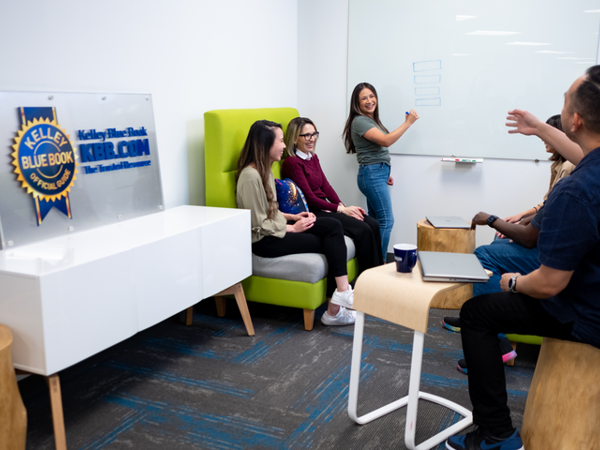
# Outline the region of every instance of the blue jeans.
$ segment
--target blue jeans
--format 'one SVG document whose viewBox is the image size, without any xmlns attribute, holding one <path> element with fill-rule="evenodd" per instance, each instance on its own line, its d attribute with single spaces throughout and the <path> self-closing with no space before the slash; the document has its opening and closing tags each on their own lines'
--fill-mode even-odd
<svg viewBox="0 0 600 450">
<path fill-rule="evenodd" d="M 540 267 L 538 259 L 539 253 L 538 248 L 528 249 L 507 239 L 496 239 L 491 244 L 478 247 L 474 252 L 484 268 L 494 272 L 487 283 L 473 283 L 473 297 L 483 294 L 488 294 L 497 292 L 501 292 L 500 284 L 501 274 L 508 273 L 518 272 L 525 275 Z"/>
<path fill-rule="evenodd" d="M 365 196 L 367 200 L 368 215 L 378 220 L 380 227 L 383 259 L 386 259 L 390 236 L 394 223 L 392 205 L 387 183 L 390 175 L 391 168 L 387 164 L 381 163 L 370 165 L 360 165 L 358 173 L 357 182 L 359 189 Z"/>
</svg>

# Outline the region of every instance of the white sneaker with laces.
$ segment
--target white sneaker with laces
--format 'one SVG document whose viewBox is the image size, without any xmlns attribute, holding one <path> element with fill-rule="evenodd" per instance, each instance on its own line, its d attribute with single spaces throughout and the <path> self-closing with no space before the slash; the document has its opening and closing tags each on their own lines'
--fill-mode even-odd
<svg viewBox="0 0 600 450">
<path fill-rule="evenodd" d="M 330 316 L 326 311 L 321 317 L 321 324 L 328 326 L 338 326 L 351 325 L 355 323 L 355 319 L 356 311 L 348 311 L 345 307 L 341 306 L 339 311 L 336 316 Z"/>
<path fill-rule="evenodd" d="M 331 298 L 331 303 L 351 309 L 353 306 L 354 293 L 352 287 L 348 285 L 348 290 L 340 292 L 336 289 L 333 294 Z"/>
</svg>

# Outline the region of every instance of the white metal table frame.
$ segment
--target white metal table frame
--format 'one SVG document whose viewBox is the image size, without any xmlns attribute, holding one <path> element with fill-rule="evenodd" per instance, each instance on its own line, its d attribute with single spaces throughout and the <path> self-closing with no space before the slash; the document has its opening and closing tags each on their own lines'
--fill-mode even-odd
<svg viewBox="0 0 600 450">
<path fill-rule="evenodd" d="M 438 396 L 420 391 L 420 380 L 422 368 L 422 362 L 424 343 L 424 333 L 415 330 L 414 334 L 408 395 L 366 414 L 359 417 L 357 413 L 357 409 L 364 326 L 365 318 L 365 313 L 356 310 L 356 318 L 354 334 L 349 392 L 348 414 L 358 425 L 363 425 L 407 405 L 407 412 L 405 432 L 405 445 L 410 450 L 429 450 L 472 424 L 472 412 L 451 401 Z M 456 423 L 431 437 L 420 444 L 415 446 L 418 403 L 420 398 L 443 406 L 465 417 Z"/>
</svg>

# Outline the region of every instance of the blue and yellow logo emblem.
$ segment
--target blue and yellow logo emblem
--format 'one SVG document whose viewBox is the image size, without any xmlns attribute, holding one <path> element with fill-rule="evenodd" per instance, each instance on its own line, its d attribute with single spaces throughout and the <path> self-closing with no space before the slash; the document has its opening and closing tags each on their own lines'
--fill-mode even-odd
<svg viewBox="0 0 600 450">
<path fill-rule="evenodd" d="M 53 206 L 72 219 L 69 197 L 69 192 L 76 179 L 77 168 L 76 155 L 69 137 L 57 122 L 54 108 L 19 108 L 22 125 L 16 136 L 12 154 L 14 169 L 17 179 L 28 194 L 32 194 L 37 217 L 38 227 Z"/>
</svg>

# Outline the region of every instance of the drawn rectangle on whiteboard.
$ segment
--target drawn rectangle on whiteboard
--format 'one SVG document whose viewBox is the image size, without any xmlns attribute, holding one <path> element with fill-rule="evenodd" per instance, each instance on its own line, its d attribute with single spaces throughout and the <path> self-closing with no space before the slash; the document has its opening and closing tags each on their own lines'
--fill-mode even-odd
<svg viewBox="0 0 600 450">
<path fill-rule="evenodd" d="M 429 76 L 422 75 L 418 75 L 420 76 L 415 76 L 414 79 L 415 84 L 427 84 L 440 83 L 441 81 L 441 75 L 427 75 Z"/>
<path fill-rule="evenodd" d="M 428 98 L 416 99 L 415 104 L 417 106 L 441 106 L 441 99 L 442 98 L 439 97 L 435 98 Z"/>
<path fill-rule="evenodd" d="M 441 60 L 435 60 L 431 61 L 427 61 L 417 62 L 413 63 L 413 71 L 416 72 L 431 70 L 437 70 L 441 69 Z"/>
<path fill-rule="evenodd" d="M 439 95 L 440 93 L 440 88 L 438 87 L 427 87 L 425 88 L 415 88 L 415 95 L 421 96 L 432 95 Z"/>
</svg>

